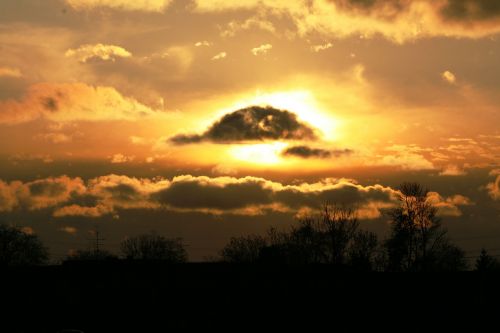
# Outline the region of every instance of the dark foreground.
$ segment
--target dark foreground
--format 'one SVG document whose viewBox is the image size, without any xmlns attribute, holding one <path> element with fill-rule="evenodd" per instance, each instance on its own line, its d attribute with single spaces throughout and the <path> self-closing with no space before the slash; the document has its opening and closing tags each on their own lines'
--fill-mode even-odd
<svg viewBox="0 0 500 333">
<path fill-rule="evenodd" d="M 500 324 L 498 312 L 500 301 L 500 275 L 467 272 L 451 274 L 414 274 L 356 273 L 341 271 L 331 266 L 277 266 L 206 264 L 167 265 L 159 263 L 131 263 L 124 262 L 80 263 L 76 262 L 59 266 L 1 269 L 1 296 L 2 310 L 0 332 L 57 332 L 72 329 L 86 332 L 173 332 L 193 330 L 204 332 L 219 331 L 284 331 L 292 329 L 308 332 L 324 331 L 337 332 L 371 331 L 428 332 L 435 331 L 446 332 L 459 328 L 474 331 L 499 331 Z M 492 323 L 497 327 L 486 328 Z"/>
</svg>

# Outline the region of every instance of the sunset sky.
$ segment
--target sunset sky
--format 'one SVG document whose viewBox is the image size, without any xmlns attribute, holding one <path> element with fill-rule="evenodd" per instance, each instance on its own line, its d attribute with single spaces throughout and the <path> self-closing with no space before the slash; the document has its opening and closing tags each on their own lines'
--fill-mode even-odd
<svg viewBox="0 0 500 333">
<path fill-rule="evenodd" d="M 284 228 L 328 202 L 355 206 L 363 228 L 377 232 L 382 240 L 388 229 L 386 210 L 396 204 L 397 186 L 404 181 L 417 181 L 430 189 L 429 199 L 437 208 L 452 238 L 472 256 L 483 247 L 499 250 L 500 218 L 500 2 L 487 0 L 259 0 L 2 0 L 0 10 L 0 220 L 39 235 L 56 259 L 89 246 L 90 231 L 97 225 L 105 238 L 104 248 L 115 251 L 123 238 L 154 230 L 169 237 L 183 237 L 192 261 L 215 255 L 231 236 L 264 232 L 270 226 Z"/>
</svg>

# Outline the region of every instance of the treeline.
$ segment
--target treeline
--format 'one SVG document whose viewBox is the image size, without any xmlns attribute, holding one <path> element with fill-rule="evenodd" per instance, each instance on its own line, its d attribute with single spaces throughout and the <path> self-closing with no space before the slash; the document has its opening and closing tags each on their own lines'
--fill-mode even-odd
<svg viewBox="0 0 500 333">
<path fill-rule="evenodd" d="M 231 238 L 213 261 L 230 263 L 303 265 L 314 264 L 328 264 L 350 271 L 419 272 L 446 272 L 463 271 L 468 269 L 464 251 L 452 243 L 442 225 L 436 209 L 427 199 L 428 190 L 416 183 L 404 183 L 400 186 L 399 204 L 387 212 L 391 225 L 390 233 L 386 239 L 379 240 L 376 234 L 360 229 L 355 210 L 349 207 L 337 205 L 325 205 L 319 215 L 303 218 L 285 231 L 272 228 L 264 235 L 253 235 Z M 160 261 L 170 263 L 183 263 L 188 261 L 187 252 L 181 238 L 169 238 L 153 233 L 128 238 L 121 242 L 119 255 L 98 249 L 77 251 L 66 257 L 67 261 L 125 260 Z M 36 236 L 25 233 L 19 228 L 0 225 L 0 265 L 41 265 L 47 263 L 49 258 L 47 249 Z M 476 262 L 474 269 L 480 271 L 500 271 L 500 262 L 483 249 Z"/>
</svg>

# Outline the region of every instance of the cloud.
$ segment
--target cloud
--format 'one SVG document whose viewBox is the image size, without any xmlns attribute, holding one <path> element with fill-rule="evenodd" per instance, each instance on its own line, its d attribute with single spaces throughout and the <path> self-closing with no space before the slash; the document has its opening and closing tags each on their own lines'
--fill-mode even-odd
<svg viewBox="0 0 500 333">
<path fill-rule="evenodd" d="M 55 217 L 80 216 L 84 217 L 95 218 L 103 216 L 109 214 L 113 213 L 112 207 L 101 204 L 92 207 L 82 206 L 75 204 L 57 208 L 53 213 L 54 218 Z M 66 232 L 71 233 L 66 230 Z"/>
<path fill-rule="evenodd" d="M 306 146 L 294 146 L 289 148 L 288 148 L 282 152 L 282 155 L 287 156 L 293 156 L 303 158 L 322 158 L 339 157 L 343 155 L 348 155 L 352 153 L 352 150 L 347 149 L 341 150 L 329 150 L 317 148 L 313 148 Z"/>
<path fill-rule="evenodd" d="M 435 168 L 434 164 L 428 160 L 422 155 L 423 149 L 416 145 L 394 145 L 384 149 L 390 153 L 385 153 L 378 158 L 373 165 L 396 166 L 400 167 L 405 170 L 434 170 Z"/>
<path fill-rule="evenodd" d="M 487 189 L 491 198 L 495 200 L 500 200 L 500 175 L 498 175 L 495 181 L 487 184 Z"/>
<path fill-rule="evenodd" d="M 95 87 L 80 83 L 64 83 L 60 84 L 44 83 L 39 83 L 29 87 L 23 98 L 19 100 L 12 99 L 0 101 L 0 123 L 13 124 L 27 122 L 42 118 L 57 122 L 86 121 L 122 120 L 133 120 L 159 114 L 134 99 L 125 97 L 113 88 L 99 86 Z"/>
<path fill-rule="evenodd" d="M 132 0 L 134 1 L 126 0 L 65 0 L 68 5 L 77 10 L 90 10 L 96 8 L 103 7 L 132 11 L 139 11 L 162 12 L 173 0 Z"/>
<path fill-rule="evenodd" d="M 195 43 L 195 46 L 198 47 L 204 46 L 207 47 L 212 45 L 212 43 L 208 41 L 204 40 L 206 41 L 200 41 Z"/>
<path fill-rule="evenodd" d="M 36 138 L 38 138 L 55 144 L 68 143 L 72 141 L 72 136 L 67 135 L 63 133 L 55 132 L 51 132 L 47 133 L 43 133 L 36 136 Z"/>
<path fill-rule="evenodd" d="M 0 211 L 11 211 L 18 208 L 32 210 L 41 209 L 56 206 L 61 203 L 67 202 L 72 198 L 85 192 L 86 188 L 81 178 L 70 178 L 65 176 L 54 178 L 49 178 L 37 180 L 30 182 L 23 183 L 19 181 L 15 181 L 8 183 L 0 181 Z"/>
<path fill-rule="evenodd" d="M 217 54 L 210 59 L 212 60 L 220 60 L 226 58 L 227 54 L 226 52 L 221 52 Z"/>
<path fill-rule="evenodd" d="M 351 179 L 327 178 L 317 182 L 289 185 L 256 177 L 215 177 L 184 175 L 175 177 L 170 180 L 161 178 L 137 178 L 112 174 L 90 179 L 85 183 L 79 178 L 70 178 L 66 176 L 42 179 L 27 183 L 17 182 L 7 183 L 0 181 L 0 211 L 11 211 L 15 209 L 52 209 L 52 216 L 59 218 L 74 216 L 95 218 L 107 215 L 117 215 L 120 210 L 134 209 L 165 210 L 180 212 L 198 212 L 217 215 L 222 214 L 255 215 L 277 212 L 296 214 L 306 211 L 315 211 L 325 203 L 334 203 L 350 205 L 357 209 L 360 219 L 372 219 L 381 217 L 384 210 L 392 207 L 397 203 L 398 191 L 378 184 L 364 186 Z M 473 204 L 467 196 L 455 195 L 445 198 L 436 192 L 429 192 L 428 201 L 438 208 L 440 215 L 458 216 L 462 214 L 459 207 Z"/>
<path fill-rule="evenodd" d="M 114 61 L 118 58 L 127 58 L 133 56 L 130 52 L 123 48 L 119 46 L 113 45 L 105 45 L 100 43 L 93 45 L 89 44 L 83 45 L 75 49 L 70 49 L 66 51 L 65 56 L 68 57 L 73 57 L 77 59 L 82 63 L 86 63 L 89 61 L 98 59 L 105 61 Z"/>
<path fill-rule="evenodd" d="M 276 29 L 272 22 L 263 18 L 257 17 L 251 17 L 243 21 L 230 21 L 220 35 L 223 37 L 234 37 L 239 31 L 260 29 L 261 30 L 270 32 L 275 34 Z"/>
<path fill-rule="evenodd" d="M 75 227 L 65 226 L 58 229 L 66 233 L 71 235 L 75 235 L 76 234 L 78 230 Z"/>
<path fill-rule="evenodd" d="M 458 166 L 456 165 L 448 165 L 438 174 L 441 176 L 462 176 L 467 174 L 465 171 Z"/>
<path fill-rule="evenodd" d="M 272 107 L 250 106 L 225 115 L 211 126 L 206 132 L 200 135 L 178 135 L 171 138 L 170 141 L 177 144 L 197 143 L 203 141 L 209 141 L 217 143 L 225 143 L 251 141 L 274 140 L 295 140 L 314 139 L 316 136 L 312 128 L 298 120 L 296 115 L 286 110 L 280 110 Z"/>
<path fill-rule="evenodd" d="M 500 175 L 500 169 L 494 169 L 490 171 L 489 174 L 491 176 L 495 176 Z"/>
<path fill-rule="evenodd" d="M 443 80 L 450 84 L 455 84 L 456 82 L 456 76 L 451 72 L 447 70 L 442 73 L 441 76 Z"/>
<path fill-rule="evenodd" d="M 469 206 L 473 204 L 469 198 L 462 195 L 455 195 L 445 198 L 442 197 L 439 193 L 435 192 L 429 192 L 427 196 L 427 201 L 431 204 L 438 209 L 438 215 L 443 216 L 449 216 L 458 217 L 462 215 L 462 213 L 459 207 L 462 206 Z"/>
<path fill-rule="evenodd" d="M 135 158 L 135 156 L 129 156 L 119 153 L 111 156 L 110 160 L 112 164 L 118 164 L 130 162 L 134 160 Z"/>
<path fill-rule="evenodd" d="M 16 68 L 6 67 L 0 67 L 0 77 L 20 78 L 23 77 L 23 76 L 20 70 Z"/>
<path fill-rule="evenodd" d="M 264 55 L 268 53 L 272 48 L 272 45 L 270 44 L 264 44 L 257 47 L 251 49 L 252 54 L 256 56 L 260 55 Z"/>
<path fill-rule="evenodd" d="M 322 44 L 310 46 L 312 51 L 317 53 L 328 49 L 334 46 L 333 45 L 332 43 L 325 43 L 327 44 Z"/>
<path fill-rule="evenodd" d="M 440 13 L 447 19 L 455 21 L 480 21 L 500 18 L 500 5 L 497 1 L 485 0 L 448 0 L 441 9 Z"/>
<path fill-rule="evenodd" d="M 269 16 L 283 17 L 288 16 L 292 21 L 299 35 L 306 36 L 317 34 L 330 37 L 343 38 L 353 36 L 367 38 L 381 36 L 398 43 L 419 39 L 439 36 L 454 37 L 480 38 L 493 35 L 500 32 L 500 6 L 495 1 L 487 0 L 340 0 L 319 0 L 311 2 L 300 0 L 248 0 L 235 2 L 230 0 L 196 0 L 196 10 L 204 12 L 215 11 L 228 11 L 258 9 Z"/>
</svg>

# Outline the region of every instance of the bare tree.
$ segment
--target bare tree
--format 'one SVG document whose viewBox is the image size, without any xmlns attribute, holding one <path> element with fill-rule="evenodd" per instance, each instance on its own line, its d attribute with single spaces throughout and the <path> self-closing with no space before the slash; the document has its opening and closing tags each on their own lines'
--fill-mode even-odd
<svg viewBox="0 0 500 333">
<path fill-rule="evenodd" d="M 319 227 L 326 237 L 328 261 L 333 264 L 341 265 L 346 263 L 348 251 L 358 230 L 359 225 L 355 210 L 349 207 L 337 205 L 324 205 L 323 210 L 319 218 Z"/>
<path fill-rule="evenodd" d="M 403 183 L 399 189 L 399 200 L 400 204 L 389 212 L 392 224 L 391 236 L 384 242 L 388 253 L 388 269 L 395 271 L 454 270 L 465 266 L 463 251 L 452 245 L 446 236 L 448 232 L 441 226 L 441 221 L 437 215 L 437 210 L 428 199 L 429 190 L 416 183 Z"/>
<path fill-rule="evenodd" d="M 7 226 L 0 223 L 0 264 L 7 265 L 39 265 L 45 263 L 48 259 L 48 251 L 36 235 L 26 233 L 20 228 Z"/>
<path fill-rule="evenodd" d="M 145 234 L 129 238 L 121 242 L 120 246 L 123 256 L 128 259 L 143 260 L 161 260 L 173 263 L 181 263 L 187 261 L 187 253 L 181 238 L 168 238 L 152 233 L 149 234 Z"/>
<path fill-rule="evenodd" d="M 227 262 L 236 263 L 250 263 L 258 261 L 260 257 L 262 249 L 268 245 L 268 241 L 264 237 L 256 235 L 249 235 L 251 236 L 232 237 L 227 245 L 220 251 L 220 255 L 223 261 Z"/>
</svg>

